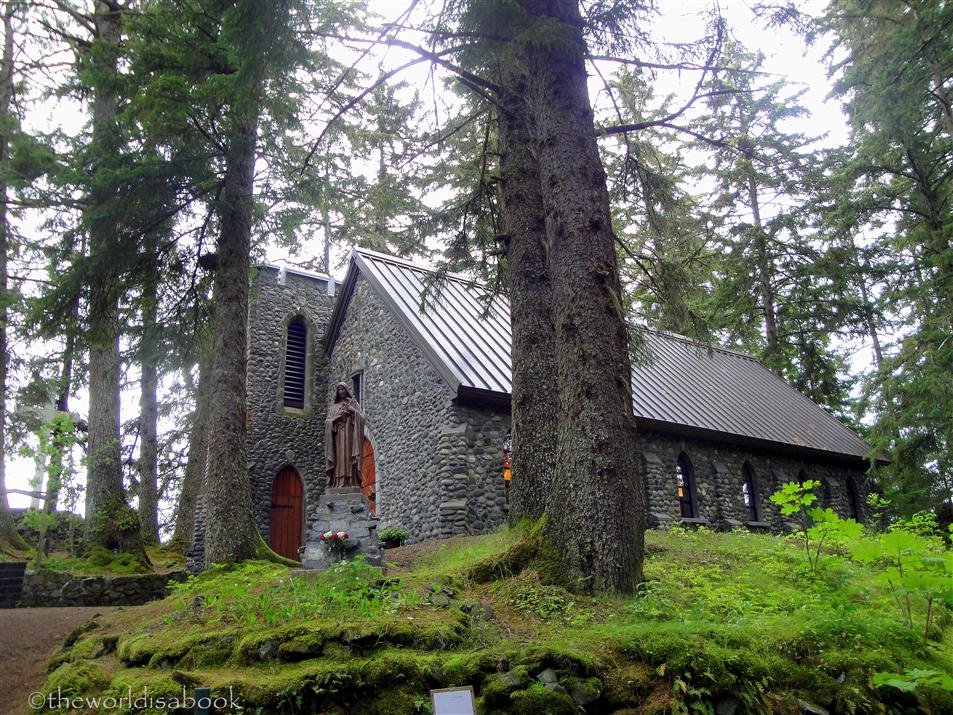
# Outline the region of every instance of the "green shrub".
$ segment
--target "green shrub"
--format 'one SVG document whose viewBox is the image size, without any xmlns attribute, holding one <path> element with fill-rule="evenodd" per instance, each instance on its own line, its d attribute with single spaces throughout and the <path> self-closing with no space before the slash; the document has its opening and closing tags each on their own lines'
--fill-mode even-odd
<svg viewBox="0 0 953 715">
<path fill-rule="evenodd" d="M 390 546 L 401 546 L 409 537 L 409 532 L 400 527 L 388 527 L 378 532 L 379 539 L 387 545 Z"/>
</svg>

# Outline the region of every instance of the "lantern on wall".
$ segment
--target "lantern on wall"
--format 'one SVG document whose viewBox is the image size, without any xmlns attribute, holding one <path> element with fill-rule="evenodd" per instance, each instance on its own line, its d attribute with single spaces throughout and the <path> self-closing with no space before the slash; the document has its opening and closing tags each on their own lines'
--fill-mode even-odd
<svg viewBox="0 0 953 715">
<path fill-rule="evenodd" d="M 511 476 L 511 462 L 512 440 L 511 433 L 508 431 L 503 441 L 503 476 L 508 486 Z"/>
</svg>

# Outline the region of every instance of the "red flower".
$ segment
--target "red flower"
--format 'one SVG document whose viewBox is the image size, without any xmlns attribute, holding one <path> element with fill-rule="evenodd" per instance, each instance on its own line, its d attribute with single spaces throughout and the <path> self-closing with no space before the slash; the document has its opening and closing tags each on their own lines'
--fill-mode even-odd
<svg viewBox="0 0 953 715">
<path fill-rule="evenodd" d="M 344 539 L 348 539 L 349 537 L 349 536 L 346 532 L 343 537 Z"/>
<path fill-rule="evenodd" d="M 338 535 L 339 534 L 335 533 L 331 535 L 333 540 L 337 540 L 338 539 Z"/>
<path fill-rule="evenodd" d="M 324 541 L 325 539 L 325 535 L 322 534 L 320 537 L 320 541 Z"/>
</svg>

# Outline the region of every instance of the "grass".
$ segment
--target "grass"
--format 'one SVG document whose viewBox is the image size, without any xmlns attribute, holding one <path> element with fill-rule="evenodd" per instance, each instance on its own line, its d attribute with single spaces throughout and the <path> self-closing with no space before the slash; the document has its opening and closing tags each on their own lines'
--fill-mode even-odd
<svg viewBox="0 0 953 715">
<path fill-rule="evenodd" d="M 483 713 L 500 712 L 714 712 L 718 703 L 738 702 L 738 712 L 799 712 L 799 698 L 839 712 L 953 712 L 953 698 L 940 688 L 874 687 L 872 679 L 876 672 L 906 673 L 916 669 L 953 675 L 953 628 L 945 608 L 930 639 L 907 627 L 894 599 L 874 570 L 831 555 L 815 577 L 808 568 L 801 548 L 780 537 L 744 533 L 648 532 L 644 587 L 638 595 L 624 598 L 579 596 L 551 583 L 545 563 L 524 563 L 519 567 L 486 569 L 487 564 L 513 563 L 500 555 L 528 541 L 524 530 L 503 530 L 492 535 L 450 540 L 406 569 L 379 571 L 359 562 L 316 575 L 299 574 L 267 561 L 214 569 L 182 585 L 163 601 L 110 613 L 55 657 L 46 687 L 89 695 L 127 692 L 176 693 L 199 686 L 238 696 L 246 712 L 428 712 L 430 688 L 473 685 Z M 544 685 L 547 669 L 558 682 Z"/>
</svg>

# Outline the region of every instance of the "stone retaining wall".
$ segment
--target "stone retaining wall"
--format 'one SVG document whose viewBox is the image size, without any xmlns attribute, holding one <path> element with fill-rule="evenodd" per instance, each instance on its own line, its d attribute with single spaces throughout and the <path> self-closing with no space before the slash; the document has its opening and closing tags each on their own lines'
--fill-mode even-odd
<svg viewBox="0 0 953 715">
<path fill-rule="evenodd" d="M 183 582 L 188 574 L 182 572 L 121 576 L 82 576 L 42 569 L 38 571 L 29 570 L 25 573 L 22 592 L 18 603 L 19 607 L 51 607 L 140 605 L 153 600 L 164 598 L 168 593 L 167 585 L 169 581 Z"/>
</svg>

